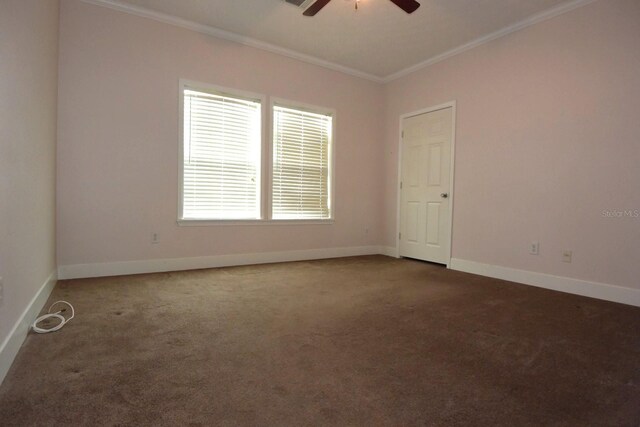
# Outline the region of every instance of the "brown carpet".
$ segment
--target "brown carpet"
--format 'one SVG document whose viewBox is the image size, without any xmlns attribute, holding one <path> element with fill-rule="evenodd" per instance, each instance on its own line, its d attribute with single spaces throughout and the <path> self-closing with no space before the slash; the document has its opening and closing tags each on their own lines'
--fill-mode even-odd
<svg viewBox="0 0 640 427">
<path fill-rule="evenodd" d="M 82 280 L 60 281 L 50 301 L 67 299 L 76 307 L 76 318 L 56 334 L 29 335 L 0 391 L 0 425 L 289 425 L 495 425 L 640 426 L 640 308 L 627 306 L 456 272 L 422 262 L 373 256 L 352 258 Z"/>
</svg>

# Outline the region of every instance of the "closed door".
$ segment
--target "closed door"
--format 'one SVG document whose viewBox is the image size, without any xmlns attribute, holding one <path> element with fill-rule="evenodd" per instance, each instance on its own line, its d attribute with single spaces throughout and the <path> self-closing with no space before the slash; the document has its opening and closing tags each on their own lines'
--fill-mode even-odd
<svg viewBox="0 0 640 427">
<path fill-rule="evenodd" d="M 401 177 L 399 255 L 444 264 L 450 262 L 451 228 L 451 181 L 450 174 L 451 166 L 453 107 L 447 107 L 442 109 L 406 118 L 402 122 L 402 146 Z"/>
</svg>

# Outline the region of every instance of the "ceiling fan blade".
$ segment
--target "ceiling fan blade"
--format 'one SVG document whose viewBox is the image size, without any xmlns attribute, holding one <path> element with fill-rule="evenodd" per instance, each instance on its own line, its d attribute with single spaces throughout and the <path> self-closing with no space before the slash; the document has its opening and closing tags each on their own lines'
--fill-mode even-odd
<svg viewBox="0 0 640 427">
<path fill-rule="evenodd" d="M 313 16 L 317 13 L 325 6 L 329 3 L 330 0 L 316 0 L 311 6 L 306 9 L 303 13 L 304 16 Z"/>
<path fill-rule="evenodd" d="M 409 14 L 413 13 L 414 11 L 420 7 L 420 5 L 417 1 L 413 0 L 391 0 L 392 2 Z"/>
</svg>

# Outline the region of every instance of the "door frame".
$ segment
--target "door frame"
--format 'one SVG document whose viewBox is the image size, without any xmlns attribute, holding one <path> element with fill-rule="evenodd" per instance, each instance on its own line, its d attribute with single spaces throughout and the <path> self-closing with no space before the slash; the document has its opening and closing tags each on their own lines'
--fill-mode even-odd
<svg viewBox="0 0 640 427">
<path fill-rule="evenodd" d="M 446 264 L 446 268 L 450 268 L 452 256 L 453 226 L 454 194 L 454 178 L 456 127 L 456 101 L 454 100 L 445 103 L 403 114 L 399 116 L 398 146 L 398 160 L 396 189 L 397 193 L 396 230 L 395 239 L 396 237 L 396 257 L 400 258 L 400 240 L 399 235 L 400 231 L 401 211 L 401 195 L 400 184 L 402 177 L 402 161 L 403 157 L 402 146 L 403 139 L 402 135 L 403 129 L 403 121 L 408 118 L 448 108 L 452 108 L 452 122 L 450 168 L 450 185 L 449 198 L 450 202 L 449 217 L 450 226 L 448 259 Z"/>
</svg>

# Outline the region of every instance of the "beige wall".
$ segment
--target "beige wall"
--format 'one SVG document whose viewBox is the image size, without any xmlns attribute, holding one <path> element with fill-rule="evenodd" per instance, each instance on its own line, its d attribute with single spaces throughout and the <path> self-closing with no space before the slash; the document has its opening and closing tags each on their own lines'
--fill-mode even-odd
<svg viewBox="0 0 640 427">
<path fill-rule="evenodd" d="M 306 249 L 360 246 L 377 244 L 381 238 L 382 131 L 383 91 L 380 85 L 284 57 L 180 28 L 74 0 L 66 0 L 61 7 L 60 95 L 59 110 L 58 178 L 58 264 L 63 265 Z M 335 169 L 336 191 L 335 225 L 286 225 L 182 227 L 177 225 L 178 169 L 178 78 L 184 78 L 330 108 L 337 110 L 336 161 Z M 151 232 L 159 232 L 160 244 L 151 245 Z"/>
<path fill-rule="evenodd" d="M 640 254 L 640 218 L 605 218 L 603 210 L 640 210 L 639 173 L 640 97 L 639 2 L 630 0 L 599 1 L 499 39 L 385 85 L 381 85 L 191 31 L 74 0 L 62 2 L 61 31 L 58 173 L 58 263 L 64 265 L 304 249 L 374 245 L 395 246 L 398 130 L 399 115 L 456 99 L 458 108 L 453 253 L 454 258 L 639 289 L 636 259 Z M 176 225 L 178 125 L 178 81 L 181 77 L 337 109 L 336 224 L 319 226 L 248 226 L 180 227 Z M 540 256 L 528 255 L 528 243 L 533 240 L 540 241 Z M 561 263 L 563 249 L 573 250 L 573 263 Z M 159 233 L 161 244 L 150 244 L 152 231 Z"/>
<path fill-rule="evenodd" d="M 453 245 L 454 258 L 640 289 L 640 217 L 607 218 L 602 215 L 605 210 L 640 210 L 640 3 L 636 0 L 599 1 L 486 44 L 389 84 L 386 88 L 385 215 L 384 245 L 395 245 L 399 115 L 453 100 L 457 101 L 457 126 Z M 528 242 L 540 240 L 540 256 L 528 255 Z M 573 263 L 561 262 L 562 249 L 573 249 Z"/>
<path fill-rule="evenodd" d="M 3 343 L 29 303 L 51 274 L 55 272 L 55 174 L 58 30 L 58 2 L 35 0 L 1 0 L 0 6 L 0 274 L 4 281 L 4 302 L 0 309 L 0 345 Z M 0 382 L 5 367 L 0 362 Z"/>
</svg>

